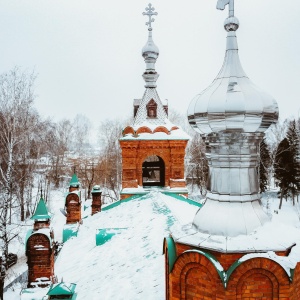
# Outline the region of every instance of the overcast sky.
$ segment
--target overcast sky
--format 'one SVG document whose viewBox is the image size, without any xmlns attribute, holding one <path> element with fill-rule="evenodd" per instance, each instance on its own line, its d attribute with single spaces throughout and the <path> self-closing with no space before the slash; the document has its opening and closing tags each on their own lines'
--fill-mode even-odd
<svg viewBox="0 0 300 300">
<path fill-rule="evenodd" d="M 16 66 L 30 70 L 35 69 L 38 74 L 36 85 L 37 98 L 35 105 L 42 116 L 48 116 L 57 121 L 63 118 L 73 119 L 78 113 L 84 114 L 97 126 L 101 120 L 131 116 L 133 99 L 142 97 L 144 90 L 144 82 L 141 76 L 145 69 L 145 64 L 141 55 L 141 50 L 147 39 L 146 17 L 141 14 L 150 1 L 134 0 L 2 0 L 0 4 L 0 71 L 5 72 Z M 229 12 L 216 10 L 217 0 L 189 0 L 185 1 L 153 0 L 152 3 L 158 13 L 153 24 L 153 40 L 161 51 L 155 68 L 160 75 L 157 89 L 161 99 L 169 99 L 169 107 L 185 113 L 192 98 L 204 89 L 212 82 L 222 65 L 227 35 L 222 25 Z M 241 63 L 246 73 L 254 83 L 277 100 L 281 118 L 300 115 L 300 0 L 235 0 L 235 15 L 239 18 L 240 27 L 237 33 Z"/>
</svg>

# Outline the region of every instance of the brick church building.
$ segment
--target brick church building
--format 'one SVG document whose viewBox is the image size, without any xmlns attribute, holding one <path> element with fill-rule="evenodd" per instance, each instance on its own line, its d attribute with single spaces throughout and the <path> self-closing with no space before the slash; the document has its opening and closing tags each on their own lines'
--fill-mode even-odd
<svg viewBox="0 0 300 300">
<path fill-rule="evenodd" d="M 148 39 L 146 44 L 141 51 L 146 64 L 146 69 L 143 75 L 145 82 L 145 90 L 142 100 L 134 100 L 134 120 L 132 124 L 123 129 L 123 136 L 119 139 L 122 152 L 122 183 L 121 200 L 136 194 L 145 192 L 152 187 L 160 188 L 164 192 L 174 193 L 187 195 L 184 173 L 184 166 L 185 150 L 189 137 L 182 129 L 172 123 L 168 118 L 168 107 L 167 103 L 162 103 L 156 89 L 156 82 L 159 76 L 155 69 L 155 64 L 159 54 L 159 49 L 154 43 L 152 37 L 151 16 L 158 13 L 153 13 L 153 8 L 150 4 L 145 15 L 149 16 L 148 29 Z"/>
</svg>

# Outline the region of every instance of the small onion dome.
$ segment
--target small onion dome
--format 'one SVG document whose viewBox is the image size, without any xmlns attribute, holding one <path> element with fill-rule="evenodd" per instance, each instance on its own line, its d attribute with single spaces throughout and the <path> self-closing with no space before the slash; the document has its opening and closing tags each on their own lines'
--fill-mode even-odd
<svg viewBox="0 0 300 300">
<path fill-rule="evenodd" d="M 155 60 L 158 58 L 159 54 L 159 50 L 157 46 L 155 44 L 152 38 L 152 30 L 153 29 L 149 28 L 149 33 L 147 42 L 143 48 L 142 49 L 142 56 L 144 57 L 145 61 L 149 59 L 153 59 Z"/>
<path fill-rule="evenodd" d="M 242 67 L 239 59 L 237 41 L 235 31 L 238 27 L 238 22 L 234 16 L 225 20 L 225 29 L 228 31 L 227 36 L 227 44 L 225 57 L 223 65 L 219 73 L 216 78 L 210 86 L 200 94 L 195 97 L 191 102 L 188 109 L 188 117 L 190 125 L 197 131 L 201 133 L 208 134 L 214 132 L 228 131 L 249 132 L 263 132 L 268 129 L 270 125 L 276 122 L 278 118 L 278 107 L 276 101 L 253 84 L 245 73 Z"/>
</svg>

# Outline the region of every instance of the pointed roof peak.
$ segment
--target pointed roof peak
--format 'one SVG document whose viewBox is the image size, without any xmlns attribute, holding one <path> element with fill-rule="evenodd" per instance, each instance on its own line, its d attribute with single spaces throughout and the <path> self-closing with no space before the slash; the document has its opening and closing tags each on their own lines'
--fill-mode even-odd
<svg viewBox="0 0 300 300">
<path fill-rule="evenodd" d="M 72 176 L 71 180 L 70 181 L 70 187 L 79 187 L 80 183 L 76 174 L 75 172 Z"/>
<path fill-rule="evenodd" d="M 40 219 L 51 219 L 51 217 L 49 213 L 45 202 L 43 198 L 41 197 L 34 213 L 31 219 L 35 220 Z"/>
<path fill-rule="evenodd" d="M 157 92 L 155 88 L 147 88 L 144 94 L 138 110 L 134 121 L 134 126 L 139 126 L 147 124 L 158 125 L 163 125 L 170 121 L 168 121 L 168 118 L 167 113 L 166 113 L 162 103 Z M 155 110 L 153 111 L 153 115 L 151 115 L 151 105 L 156 106 L 152 108 Z"/>
</svg>

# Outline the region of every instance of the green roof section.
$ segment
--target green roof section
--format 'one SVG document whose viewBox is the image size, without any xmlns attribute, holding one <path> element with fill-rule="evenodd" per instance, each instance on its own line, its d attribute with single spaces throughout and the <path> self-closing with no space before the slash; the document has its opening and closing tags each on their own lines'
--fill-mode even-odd
<svg viewBox="0 0 300 300">
<path fill-rule="evenodd" d="M 36 220 L 46 220 L 51 219 L 51 215 L 49 213 L 44 200 L 43 198 L 40 198 L 39 202 L 33 215 L 31 218 L 31 219 Z"/>
<path fill-rule="evenodd" d="M 71 180 L 70 181 L 70 187 L 79 187 L 80 184 L 78 178 L 76 174 L 74 173 L 72 176 Z"/>
<path fill-rule="evenodd" d="M 76 286 L 76 284 L 72 283 L 67 283 L 69 284 L 62 282 L 54 284 L 51 285 L 47 294 L 47 295 L 52 296 L 73 295 L 74 295 Z"/>
<path fill-rule="evenodd" d="M 107 228 L 103 229 L 98 229 L 96 233 L 96 246 L 99 246 L 104 244 L 108 241 L 115 235 L 120 234 L 122 231 L 128 229 L 126 228 Z"/>
<path fill-rule="evenodd" d="M 98 193 L 102 193 L 102 191 L 100 185 L 95 185 L 92 190 L 91 193 L 94 194 Z"/>
<path fill-rule="evenodd" d="M 79 224 L 77 223 L 73 224 L 65 224 L 63 228 L 63 243 L 65 242 L 72 237 L 77 237 L 78 232 L 79 228 Z"/>
<path fill-rule="evenodd" d="M 175 262 L 177 258 L 177 253 L 175 244 L 174 239 L 170 236 L 171 237 L 166 237 L 164 240 L 164 248 L 166 243 L 167 245 L 168 253 L 168 257 L 169 273 L 171 273 L 174 266 Z"/>
</svg>

